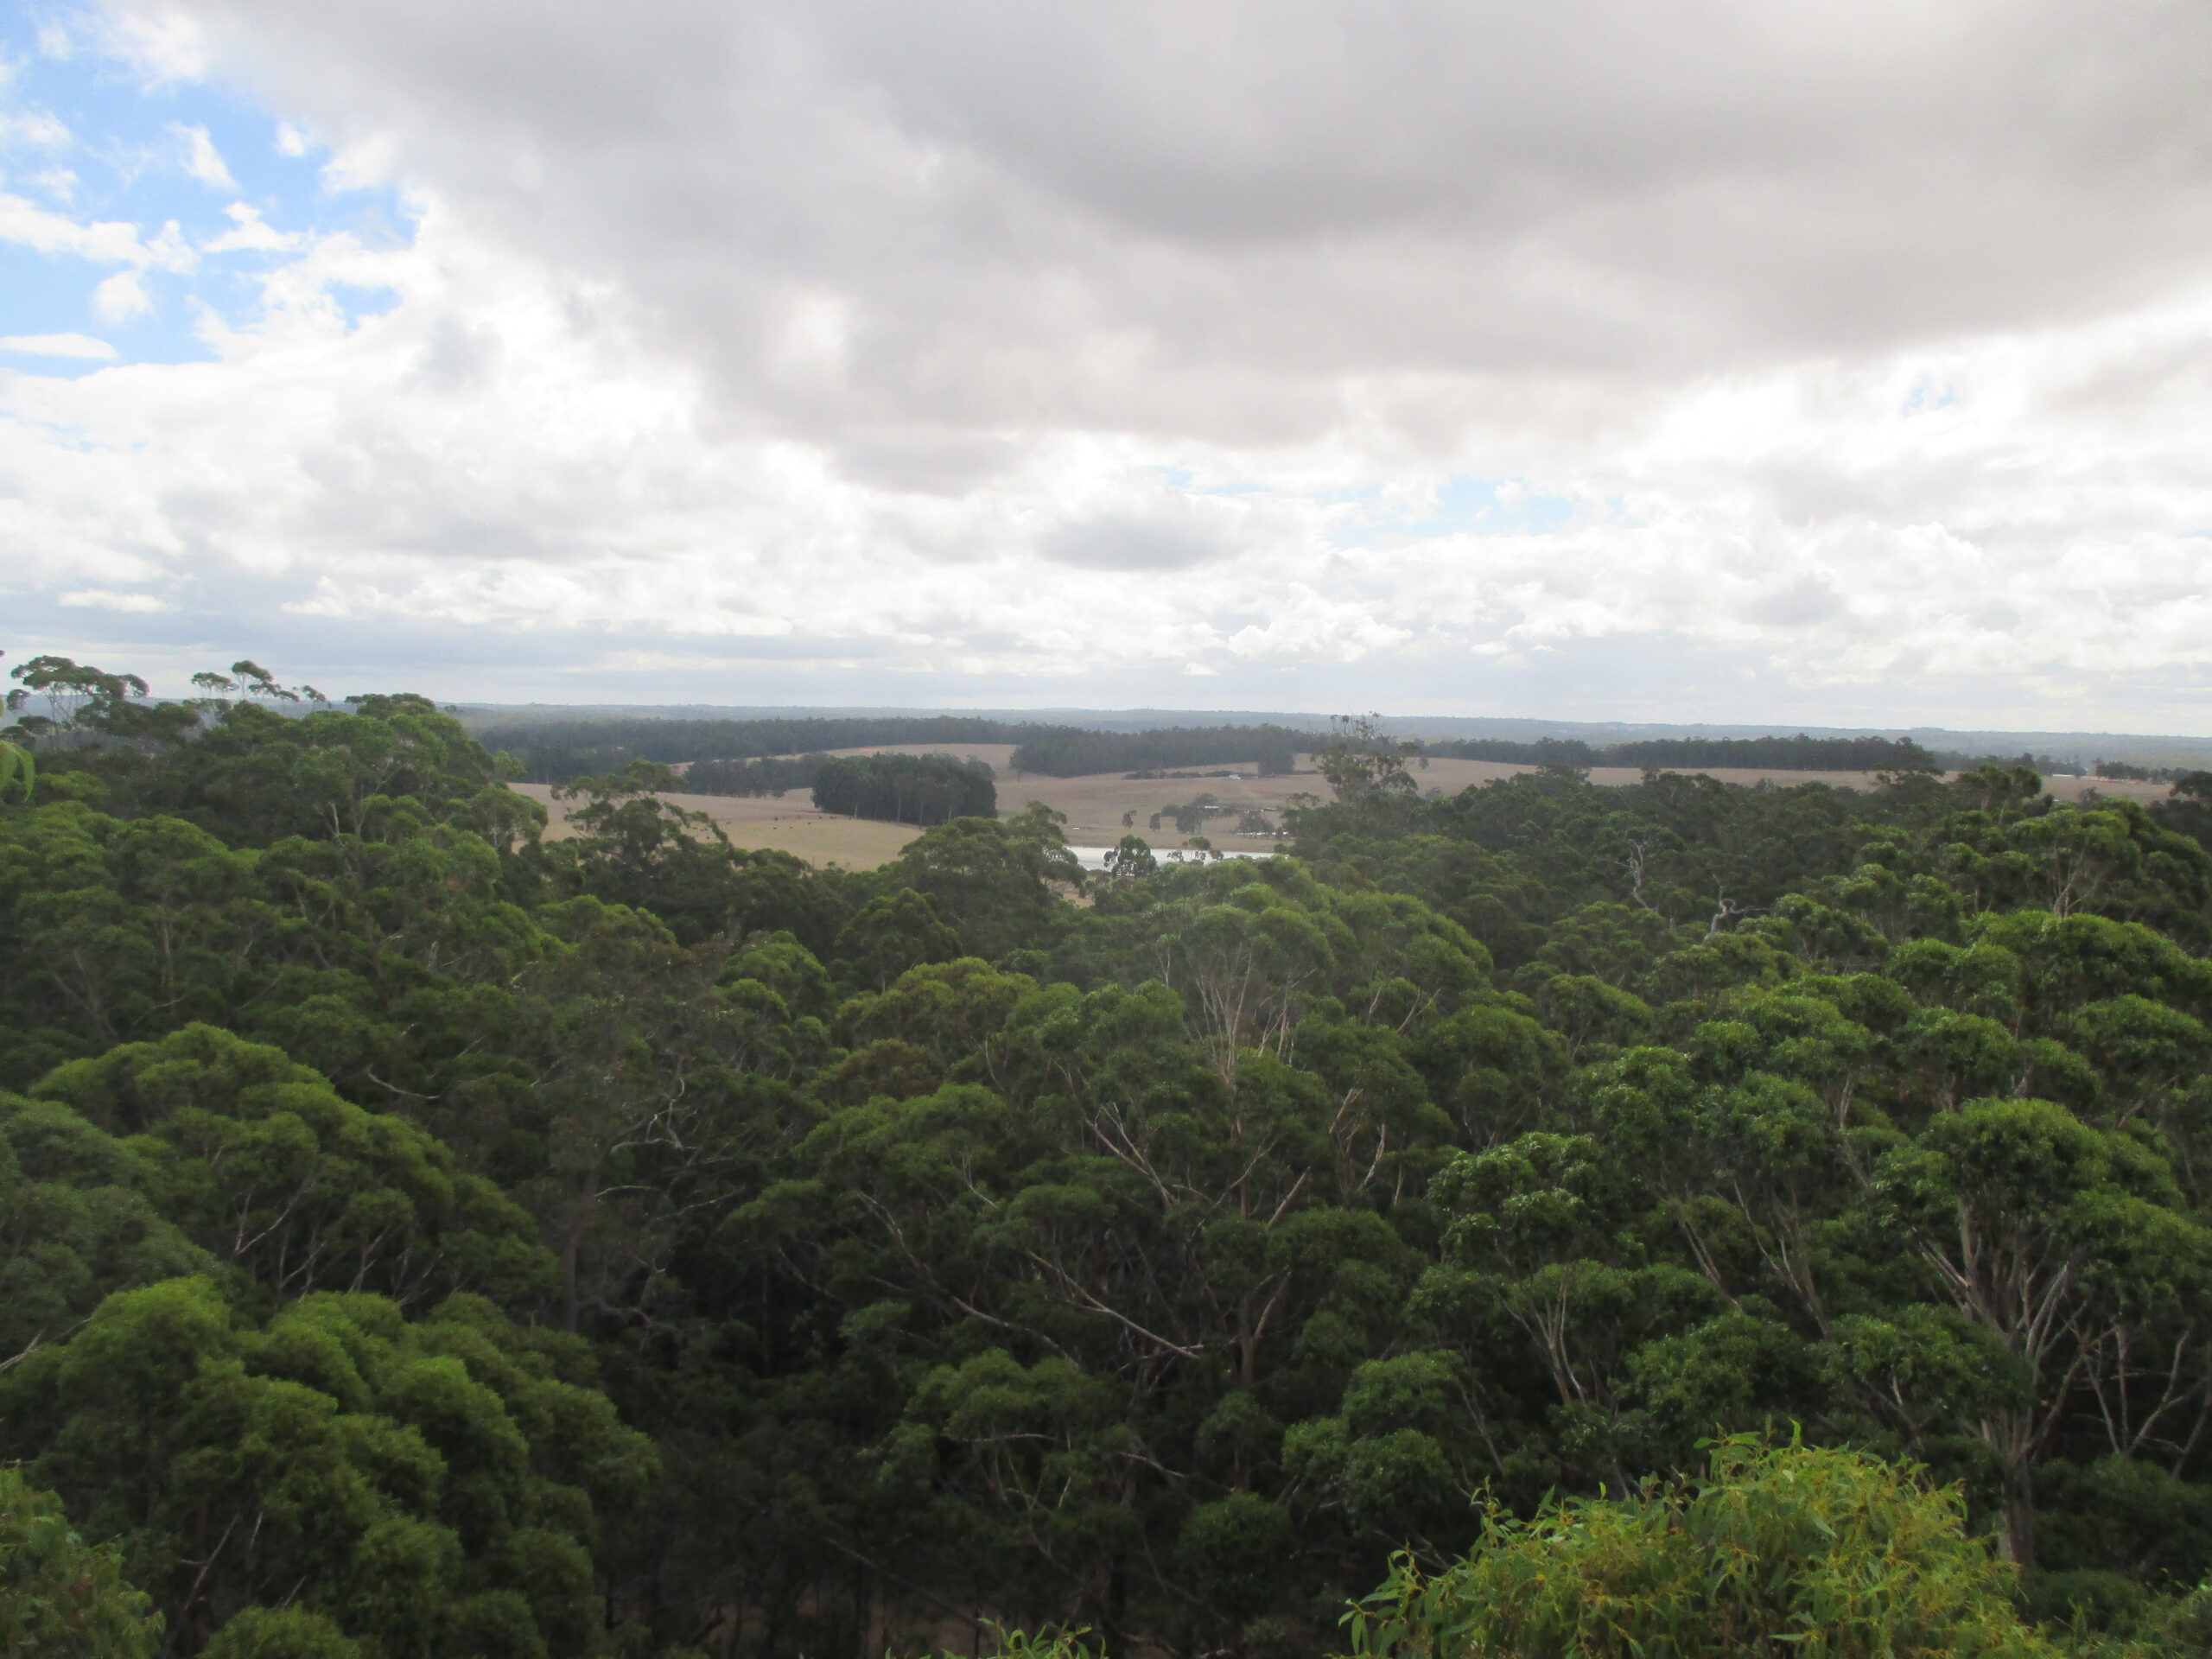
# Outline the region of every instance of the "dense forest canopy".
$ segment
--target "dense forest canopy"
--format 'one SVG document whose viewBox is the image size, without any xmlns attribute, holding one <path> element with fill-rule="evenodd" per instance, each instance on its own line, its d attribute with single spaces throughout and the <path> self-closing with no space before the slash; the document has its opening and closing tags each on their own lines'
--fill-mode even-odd
<svg viewBox="0 0 2212 1659">
<path fill-rule="evenodd" d="M 823 1656 L 1034 1642 L 989 1630 L 1082 1626 L 1103 1650 L 1263 1656 L 1775 1652 L 1827 1616 L 1832 1653 L 2201 1652 L 2212 1539 L 2212 777 L 2182 779 L 2171 802 L 2054 804 L 2032 772 L 1907 772 L 1868 792 L 1666 775 L 1608 790 L 1560 768 L 1425 798 L 1404 746 L 1351 721 L 1316 757 L 1329 798 L 1296 811 L 1286 856 L 1162 865 L 1135 853 L 1087 881 L 1046 808 L 952 818 L 865 874 L 743 849 L 662 798 L 674 775 L 646 759 L 580 779 L 566 841 L 453 718 L 408 695 L 276 712 L 266 697 L 159 706 L 110 676 L 15 741 L 0 810 L 0 1613 L 57 1651 L 232 1656 Z"/>
</svg>

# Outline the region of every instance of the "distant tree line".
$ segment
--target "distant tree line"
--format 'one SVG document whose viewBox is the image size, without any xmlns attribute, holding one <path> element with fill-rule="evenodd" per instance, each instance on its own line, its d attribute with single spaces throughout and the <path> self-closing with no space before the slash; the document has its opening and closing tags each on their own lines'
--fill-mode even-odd
<svg viewBox="0 0 2212 1659">
<path fill-rule="evenodd" d="M 757 797 L 813 787 L 821 768 L 831 760 L 827 754 L 815 753 L 798 756 L 699 760 L 691 765 L 684 775 L 684 785 L 690 792 L 718 796 Z"/>
<path fill-rule="evenodd" d="M 1257 761 L 1261 775 L 1285 775 L 1294 770 L 1296 753 L 1313 747 L 1315 736 L 1272 724 L 1170 728 L 1138 732 L 1105 732 L 1071 728 L 1032 728 L 1020 740 L 1010 763 L 1014 771 L 1063 777 Z"/>
<path fill-rule="evenodd" d="M 512 754 L 525 781 L 561 785 L 582 775 L 618 772 L 633 758 L 694 765 L 690 779 L 698 793 L 755 794 L 810 785 L 821 752 L 879 746 L 1001 742 L 1015 744 L 1012 770 L 1060 778 L 1256 762 L 1262 776 L 1294 772 L 1296 756 L 1320 742 L 1317 735 L 1269 723 L 1118 732 L 967 716 L 862 716 L 742 720 L 576 720 L 487 726 L 474 734 L 489 750 Z M 1816 738 L 1801 734 L 1790 737 L 1655 739 L 1607 745 L 1548 738 L 1530 741 L 1483 738 L 1430 741 L 1420 746 L 1426 756 L 1580 769 L 1605 766 L 1685 770 L 1730 768 L 1841 772 L 1925 772 L 1968 769 L 1987 758 L 1933 753 L 1908 738 L 1856 737 Z M 790 760 L 787 771 L 702 770 L 707 762 L 721 766 L 773 757 Z"/>
<path fill-rule="evenodd" d="M 579 720 L 511 723 L 478 728 L 473 735 L 493 753 L 505 750 L 521 765 L 524 781 L 558 784 L 584 774 L 617 772 L 633 758 L 677 763 L 799 755 L 832 750 L 896 745 L 1022 742 L 1051 729 L 1036 724 L 963 716 L 857 716 L 728 720 Z"/>
<path fill-rule="evenodd" d="M 1647 770 L 1705 770 L 1724 768 L 1840 772 L 1930 772 L 1941 769 L 1937 757 L 1908 738 L 1855 737 L 1817 738 L 1801 734 L 1789 737 L 1656 739 L 1596 746 L 1577 740 L 1543 739 L 1531 743 L 1491 739 L 1447 740 L 1425 742 L 1421 748 L 1427 756 L 1580 769 L 1600 766 L 1634 767 Z"/>
<path fill-rule="evenodd" d="M 887 753 L 843 758 L 823 758 L 811 786 L 815 806 L 824 812 L 916 824 L 942 824 L 959 817 L 991 818 L 998 815 L 992 768 L 980 762 L 950 756 Z"/>
<path fill-rule="evenodd" d="M 2008 755 L 1952 749 L 1931 751 L 1937 770 L 1948 772 L 1969 772 L 1983 766 L 2023 767 L 2044 776 L 2082 776 L 2085 765 L 2078 758 L 2025 751 Z"/>
</svg>

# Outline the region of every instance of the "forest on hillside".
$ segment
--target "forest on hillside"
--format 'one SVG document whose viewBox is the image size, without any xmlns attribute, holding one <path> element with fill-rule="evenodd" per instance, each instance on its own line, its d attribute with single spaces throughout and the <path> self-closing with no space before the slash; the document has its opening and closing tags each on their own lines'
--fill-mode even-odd
<svg viewBox="0 0 2212 1659">
<path fill-rule="evenodd" d="M 1898 773 L 1871 792 L 1665 775 L 1607 790 L 1560 768 L 1425 798 L 1402 746 L 1348 721 L 1317 758 L 1329 795 L 1294 814 L 1289 853 L 1085 878 L 1052 813 L 1009 792 L 995 818 L 953 817 L 865 874 L 743 850 L 620 770 L 578 781 L 574 837 L 554 842 L 497 756 L 421 696 L 276 709 L 283 689 L 162 705 L 128 678 L 42 658 L 15 670 L 22 713 L 0 764 L 0 1628 L 21 1651 L 315 1659 L 610 1655 L 758 1659 L 951 1650 L 1249 1656 L 1777 1652 L 2037 1654 L 2202 1651 L 2212 1528 L 2212 775 L 2183 777 L 2170 802 L 2053 804 L 2031 770 Z"/>
</svg>

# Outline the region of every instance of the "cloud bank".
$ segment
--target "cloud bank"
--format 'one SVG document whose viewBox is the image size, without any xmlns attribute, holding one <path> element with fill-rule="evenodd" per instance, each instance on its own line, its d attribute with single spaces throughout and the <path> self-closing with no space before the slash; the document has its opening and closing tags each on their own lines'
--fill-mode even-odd
<svg viewBox="0 0 2212 1659">
<path fill-rule="evenodd" d="M 1318 4 L 709 3 L 289 6 L 262 0 L 116 8 L 75 30 L 149 86 L 220 85 L 267 112 L 272 148 L 322 156 L 326 186 L 401 191 L 404 236 L 298 230 L 276 201 L 231 201 L 220 236 L 90 215 L 50 193 L 0 196 L 0 238 L 86 266 L 82 329 L 23 329 L 10 348 L 73 352 L 67 376 L 0 368 L 0 537 L 31 555 L 4 578 L 26 632 L 191 667 L 238 646 L 472 696 L 1211 705 L 2205 729 L 2212 563 L 2212 105 L 2202 97 L 2212 15 L 2186 4 L 1925 0 L 1915 4 Z M 100 365 L 105 333 L 156 303 L 148 281 L 245 249 L 264 262 L 251 308 L 200 320 L 200 361 Z M 201 122 L 169 120 L 170 166 L 196 190 L 230 194 L 239 157 Z M 20 86 L 9 155 L 58 145 Z"/>
</svg>

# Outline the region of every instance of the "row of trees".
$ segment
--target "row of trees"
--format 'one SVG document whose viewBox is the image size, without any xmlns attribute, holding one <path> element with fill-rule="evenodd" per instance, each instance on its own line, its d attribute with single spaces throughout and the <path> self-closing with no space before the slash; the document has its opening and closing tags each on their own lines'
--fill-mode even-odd
<svg viewBox="0 0 2212 1659">
<path fill-rule="evenodd" d="M 491 748 L 513 753 L 531 781 L 562 783 L 594 772 L 618 770 L 633 758 L 726 769 L 732 785 L 706 792 L 754 793 L 762 767 L 816 763 L 823 750 L 897 745 L 1014 743 L 1011 770 L 1054 777 L 1163 772 L 1173 769 L 1257 763 L 1262 775 L 1287 775 L 1295 769 L 1296 757 L 1324 741 L 1314 734 L 1270 723 L 1114 731 L 962 716 L 781 717 L 759 720 L 550 721 L 482 725 L 476 734 Z M 1580 769 L 1599 766 L 1687 771 L 1717 768 L 1890 772 L 1938 770 L 1942 760 L 1908 738 L 1858 737 L 1815 738 L 1801 734 L 1789 737 L 1637 740 L 1603 745 L 1576 740 L 1438 739 L 1418 746 L 1426 755 Z M 765 785 L 803 788 L 810 779 Z"/>
<path fill-rule="evenodd" d="M 823 812 L 918 824 L 945 824 L 957 818 L 992 818 L 998 813 L 993 770 L 985 763 L 948 755 L 882 753 L 825 760 L 817 770 L 812 785 L 813 804 Z"/>
<path fill-rule="evenodd" d="M 830 756 L 817 753 L 801 755 L 748 760 L 711 760 L 692 762 L 683 773 L 683 788 L 693 793 L 739 797 L 779 796 L 793 789 L 811 790 Z"/>
<path fill-rule="evenodd" d="M 473 721 L 474 734 L 491 751 L 511 753 L 528 781 L 563 785 L 580 776 L 615 772 L 637 758 L 668 764 L 734 761 L 815 754 L 828 751 L 895 746 L 1020 743 L 1034 735 L 1059 729 L 1029 722 L 957 715 L 855 715 L 849 716 L 782 716 L 752 719 L 572 719 L 519 721 L 499 715 Z"/>
<path fill-rule="evenodd" d="M 1791 737 L 1652 739 L 1595 745 L 1581 740 L 1542 739 L 1529 742 L 1495 739 L 1430 740 L 1421 747 L 1429 756 L 1581 769 L 1599 766 L 1662 770 L 1746 769 L 1886 772 L 1937 771 L 1938 758 L 1909 738 L 1889 739 L 1878 736 L 1814 738 L 1802 733 Z"/>
<path fill-rule="evenodd" d="M 1316 741 L 1313 734 L 1271 724 L 1166 728 L 1136 732 L 1108 732 L 1071 727 L 1033 728 L 1021 738 L 1010 762 L 1013 770 L 1058 778 L 1257 762 L 1261 775 L 1287 775 L 1294 770 L 1296 753 L 1310 749 Z"/>
<path fill-rule="evenodd" d="M 572 837 L 551 843 L 492 754 L 419 697 L 281 713 L 245 699 L 166 738 L 35 739 L 35 794 L 0 793 L 0 927 L 17 947 L 0 989 L 0 1453 L 29 1483 L 0 1494 L 0 1564 L 54 1562 L 175 1654 L 793 1656 L 988 1643 L 988 1626 L 1088 1625 L 1105 1649 L 1290 1656 L 1335 1649 L 1355 1599 L 1368 1652 L 1738 1652 L 1854 1608 L 1866 1652 L 2186 1647 L 2212 1550 L 2211 868 L 2195 800 L 2056 806 L 2017 769 L 1853 791 L 1733 787 L 1674 774 L 1609 791 L 1558 771 L 1424 799 L 1401 745 L 1351 722 L 1318 756 L 1333 798 L 1294 816 L 1296 856 L 1174 865 L 1131 855 L 1088 887 L 1048 810 L 935 823 L 880 870 L 846 873 L 731 847 L 649 761 L 575 781 Z M 1764 1432 L 1700 1484 L 1713 1435 Z"/>
</svg>

